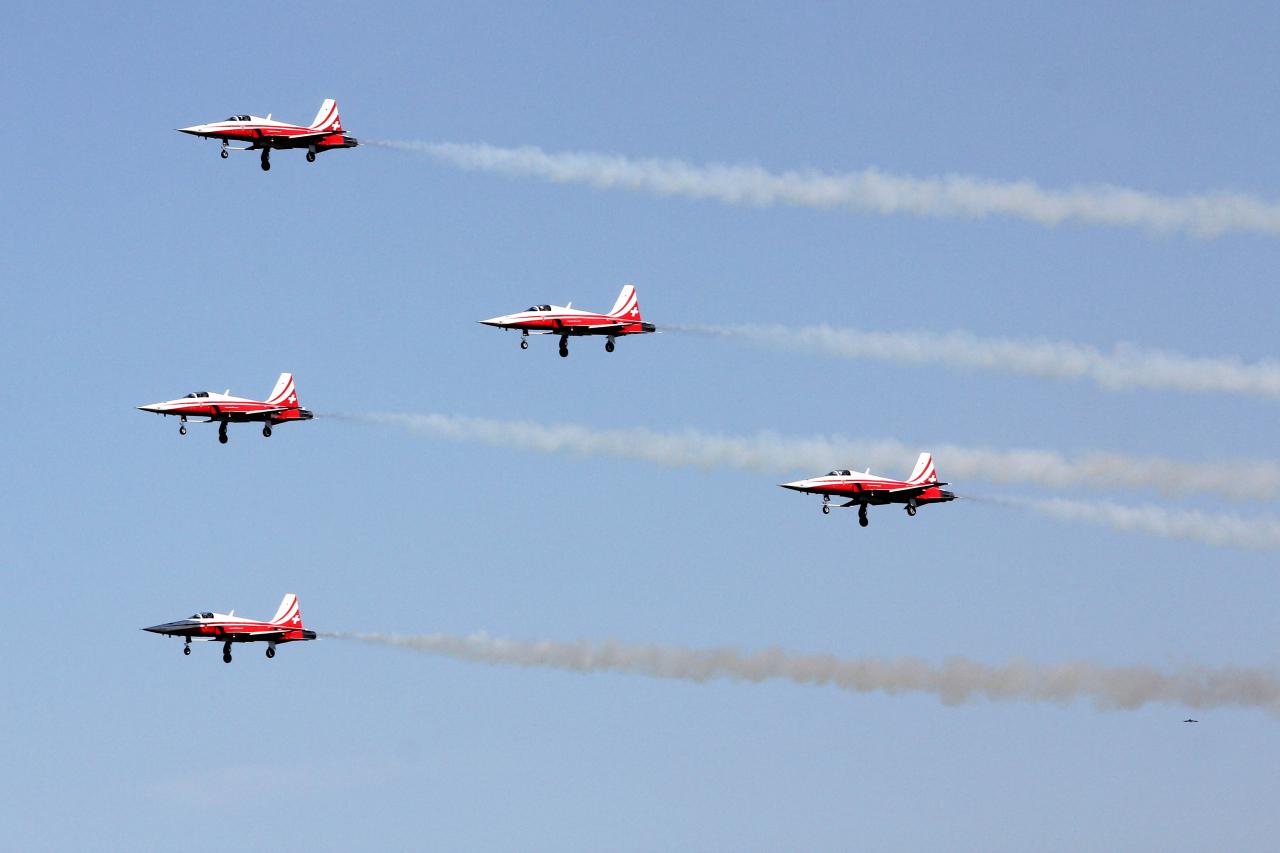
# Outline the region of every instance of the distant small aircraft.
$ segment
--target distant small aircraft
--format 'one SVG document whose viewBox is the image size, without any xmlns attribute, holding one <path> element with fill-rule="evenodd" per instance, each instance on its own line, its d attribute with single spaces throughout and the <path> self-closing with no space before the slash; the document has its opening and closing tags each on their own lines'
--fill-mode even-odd
<svg viewBox="0 0 1280 853">
<path fill-rule="evenodd" d="M 315 631 L 304 629 L 297 596 L 291 593 L 285 595 L 274 617 L 266 622 L 234 616 L 234 609 L 228 614 L 209 612 L 195 613 L 189 618 L 145 628 L 141 630 L 169 636 L 180 636 L 184 638 L 183 654 L 189 656 L 191 640 L 203 642 L 223 642 L 223 662 L 231 663 L 231 647 L 232 643 L 267 642 L 266 657 L 274 659 L 276 644 L 317 639 Z"/>
<path fill-rule="evenodd" d="M 139 406 L 138 410 L 165 415 L 177 415 L 180 419 L 179 434 L 186 435 L 188 418 L 203 418 L 205 422 L 219 422 L 219 441 L 224 444 L 228 442 L 227 423 L 262 422 L 264 438 L 272 435 L 272 425 L 291 421 L 313 419 L 313 413 L 300 407 L 292 373 L 281 373 L 273 391 L 265 402 L 231 396 L 229 390 L 222 394 L 206 391 L 193 392 L 179 399 Z"/>
<path fill-rule="evenodd" d="M 335 99 L 328 99 L 323 101 L 312 125 L 304 127 L 273 120 L 270 114 L 265 118 L 248 115 L 233 115 L 222 121 L 176 129 L 181 132 L 205 138 L 221 139 L 222 143 L 220 155 L 225 159 L 231 150 L 244 151 L 261 150 L 261 169 L 270 171 L 269 153 L 273 150 L 306 148 L 306 160 L 313 163 L 317 153 L 328 150 L 355 147 L 360 144 L 356 138 L 344 133 Z M 230 148 L 230 142 L 245 142 L 247 146 L 240 148 Z"/>
<path fill-rule="evenodd" d="M 1183 721 L 1185 723 L 1198 723 L 1199 721 L 1197 720 L 1188 718 Z"/>
<path fill-rule="evenodd" d="M 642 321 L 635 287 L 629 284 L 624 286 L 613 308 L 606 315 L 572 308 L 572 303 L 563 307 L 546 304 L 532 306 L 524 311 L 478 321 L 482 324 L 504 329 L 521 329 L 522 333 L 520 348 L 528 349 L 527 337 L 531 334 L 551 334 L 560 336 L 559 353 L 561 357 L 568 357 L 568 337 L 593 335 L 606 336 L 605 352 L 613 352 L 615 348 L 614 339 L 619 336 L 656 332 L 656 326 Z"/>
<path fill-rule="evenodd" d="M 780 484 L 784 488 L 823 496 L 822 513 L 830 513 L 831 496 L 849 498 L 849 502 L 838 505 L 842 508 L 859 506 L 859 524 L 863 527 L 868 526 L 867 506 L 871 505 L 904 504 L 908 516 L 915 516 L 918 507 L 925 504 L 952 501 L 956 495 L 939 487 L 948 484 L 939 482 L 931 454 L 927 453 L 920 454 L 911 476 L 906 480 L 901 481 L 870 474 L 869 470 L 861 474 L 846 470 L 834 470 L 823 476 Z"/>
</svg>

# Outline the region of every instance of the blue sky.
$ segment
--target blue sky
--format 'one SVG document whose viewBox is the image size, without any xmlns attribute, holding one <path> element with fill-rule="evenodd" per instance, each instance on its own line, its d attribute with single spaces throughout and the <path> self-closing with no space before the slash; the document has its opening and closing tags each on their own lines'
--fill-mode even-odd
<svg viewBox="0 0 1280 853">
<path fill-rule="evenodd" d="M 1250 234 L 1202 240 L 1130 229 L 748 208 L 467 173 L 371 146 L 319 157 L 277 154 L 271 173 L 171 129 L 243 111 L 309 121 L 322 98 L 335 97 L 356 137 L 522 145 L 840 172 L 872 167 L 920 176 L 962 173 L 1060 188 L 1105 182 L 1171 195 L 1226 189 L 1275 199 L 1279 13 L 1272 4 L 934 8 L 933 4 L 362 5 L 226 3 L 210 5 L 27 4 L 8 10 L 0 42 L 8 59 L 1 352 L 5 360 L 5 671 L 0 818 L 16 847 L 146 849 L 192 841 L 335 849 L 1270 849 L 1280 826 L 1273 804 L 1276 720 L 1256 710 L 1202 712 L 1192 728 L 1178 706 L 1102 713 L 1085 704 L 966 704 L 790 685 L 688 684 L 629 676 L 495 668 L 334 641 L 284 647 L 273 662 L 247 647 L 226 667 L 209 646 L 191 655 L 136 628 L 208 608 L 269 616 L 284 591 L 297 592 L 309 628 L 768 647 L 832 654 L 1259 666 L 1274 665 L 1275 557 L 1072 526 L 975 503 L 875 513 L 867 530 L 750 472 L 685 470 L 461 444 L 326 418 L 261 435 L 235 426 L 224 448 L 208 426 L 188 434 L 132 406 L 204 388 L 256 396 L 291 369 L 304 404 L 318 411 L 436 412 L 613 427 L 864 436 L 908 442 L 1146 453 L 1198 461 L 1277 458 L 1273 405 L 1239 397 L 1103 391 L 1089 385 L 826 359 L 674 334 L 624 341 L 607 357 L 597 342 L 576 342 L 568 360 L 542 339 L 529 349 L 472 321 L 544 301 L 607 309 L 623 282 L 635 281 L 647 320 L 680 323 L 814 323 L 1141 344 L 1199 355 L 1274 356 L 1278 239 Z"/>
</svg>

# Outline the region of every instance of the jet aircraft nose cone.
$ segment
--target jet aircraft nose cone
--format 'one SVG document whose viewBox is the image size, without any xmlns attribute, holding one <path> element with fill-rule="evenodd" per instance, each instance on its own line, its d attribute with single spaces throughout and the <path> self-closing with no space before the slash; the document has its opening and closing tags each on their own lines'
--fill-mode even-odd
<svg viewBox="0 0 1280 853">
<path fill-rule="evenodd" d="M 504 316 L 497 317 L 484 320 L 479 320 L 478 323 L 489 326 L 496 327 L 501 327 L 508 319 Z"/>
<path fill-rule="evenodd" d="M 159 403 L 149 404 L 136 407 L 140 411 L 155 413 L 161 413 L 163 404 Z"/>
<path fill-rule="evenodd" d="M 198 125 L 185 128 L 177 128 L 176 131 L 194 135 L 201 135 L 204 131 L 204 125 Z"/>
<path fill-rule="evenodd" d="M 809 484 L 807 480 L 801 480 L 788 483 L 779 484 L 780 487 L 792 490 L 803 491 L 807 488 Z"/>
<path fill-rule="evenodd" d="M 164 633 L 166 625 L 158 625 L 149 627 L 145 627 L 141 629 L 148 632 L 157 633 Z"/>
</svg>

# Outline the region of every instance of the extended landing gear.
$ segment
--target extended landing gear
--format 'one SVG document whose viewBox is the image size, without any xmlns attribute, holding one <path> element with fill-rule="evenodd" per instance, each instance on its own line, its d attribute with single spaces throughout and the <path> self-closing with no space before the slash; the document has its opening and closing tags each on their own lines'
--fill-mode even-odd
<svg viewBox="0 0 1280 853">
<path fill-rule="evenodd" d="M 569 354 L 567 342 L 567 336 L 563 336 L 560 338 L 559 351 L 560 358 L 568 357 Z"/>
<path fill-rule="evenodd" d="M 867 508 L 866 504 L 862 504 L 859 508 L 858 520 L 860 526 L 866 528 L 869 524 L 869 519 L 867 513 Z"/>
<path fill-rule="evenodd" d="M 830 501 L 829 495 L 823 495 L 823 501 L 821 510 L 824 515 L 830 514 L 831 508 L 830 510 L 829 499 Z"/>
<path fill-rule="evenodd" d="M 520 343 L 520 348 L 523 350 L 527 350 L 529 346 L 528 339 L 528 332 L 524 331 L 521 338 Z"/>
<path fill-rule="evenodd" d="M 917 507 L 914 502 L 910 502 L 906 505 L 905 510 L 909 517 L 914 517 L 917 512 Z"/>
<path fill-rule="evenodd" d="M 269 148 L 264 148 L 261 155 L 260 163 L 263 171 L 269 171 L 271 167 L 269 160 Z"/>
<path fill-rule="evenodd" d="M 221 444 L 225 444 L 228 442 L 227 425 L 225 421 L 220 423 L 219 428 L 218 439 Z"/>
<path fill-rule="evenodd" d="M 268 424 L 263 426 L 262 432 L 263 436 L 269 438 L 272 434 L 272 427 Z"/>
<path fill-rule="evenodd" d="M 614 339 L 611 337 L 607 339 L 605 346 L 605 351 L 609 353 L 615 352 L 615 346 Z"/>
<path fill-rule="evenodd" d="M 269 644 L 266 650 L 266 658 L 270 659 L 274 658 L 276 653 L 275 651 L 274 644 Z"/>
<path fill-rule="evenodd" d="M 232 660 L 231 650 L 231 646 L 230 642 L 224 643 L 223 659 L 224 663 L 230 663 Z"/>
<path fill-rule="evenodd" d="M 307 162 L 314 162 L 316 158 L 316 152 L 313 145 L 306 153 L 306 158 Z"/>
<path fill-rule="evenodd" d="M 184 643 L 183 654 L 187 656 L 191 655 L 190 642 L 190 638 L 186 638 Z"/>
<path fill-rule="evenodd" d="M 184 436 L 187 434 L 186 419 L 184 415 L 180 420 L 179 434 Z"/>
<path fill-rule="evenodd" d="M 226 159 L 229 157 L 228 144 L 227 140 L 223 140 L 221 148 L 220 155 L 222 159 Z"/>
</svg>

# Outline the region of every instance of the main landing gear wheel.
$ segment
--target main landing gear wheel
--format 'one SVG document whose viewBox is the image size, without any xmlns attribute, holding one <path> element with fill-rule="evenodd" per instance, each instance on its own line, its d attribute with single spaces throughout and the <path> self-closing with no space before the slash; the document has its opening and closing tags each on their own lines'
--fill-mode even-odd
<svg viewBox="0 0 1280 853">
<path fill-rule="evenodd" d="M 228 441 L 227 429 L 224 421 L 219 428 L 218 439 L 221 444 L 226 444 Z"/>
<path fill-rule="evenodd" d="M 224 652 L 223 657 L 223 661 L 228 664 L 232 662 L 232 655 L 228 652 Z"/>
<path fill-rule="evenodd" d="M 185 655 L 189 655 L 191 654 L 191 650 L 189 645 L 185 645 L 183 649 L 183 654 Z"/>
<path fill-rule="evenodd" d="M 860 526 L 865 528 L 869 525 L 869 521 L 865 504 L 860 507 L 858 517 Z"/>
<path fill-rule="evenodd" d="M 917 507 L 913 505 L 908 504 L 906 507 L 906 512 L 909 517 L 914 517 L 917 511 Z"/>
<path fill-rule="evenodd" d="M 316 152 L 308 151 L 306 157 L 307 162 L 314 162 L 316 158 Z"/>
<path fill-rule="evenodd" d="M 569 353 L 567 343 L 567 338 L 562 337 L 560 342 L 559 349 L 559 354 L 562 358 L 564 357 L 568 357 Z"/>
<path fill-rule="evenodd" d="M 263 153 L 261 156 L 261 167 L 263 171 L 269 171 L 271 167 L 270 165 L 269 158 L 268 149 L 264 149 Z"/>
<path fill-rule="evenodd" d="M 187 435 L 187 429 L 185 424 L 180 425 L 179 431 L 180 435 Z"/>
<path fill-rule="evenodd" d="M 520 348 L 523 350 L 527 350 L 529 346 L 528 340 L 520 340 Z"/>
<path fill-rule="evenodd" d="M 615 348 L 614 341 L 611 339 L 606 341 L 605 347 L 605 351 L 609 353 L 614 352 Z"/>
<path fill-rule="evenodd" d="M 822 506 L 822 512 L 825 516 L 830 513 L 830 506 L 825 503 Z"/>
<path fill-rule="evenodd" d="M 264 437 L 270 437 L 272 434 L 272 429 L 270 425 L 264 425 L 263 430 L 262 428 L 262 433 Z"/>
<path fill-rule="evenodd" d="M 265 654 L 268 659 L 274 658 L 276 653 L 274 648 L 268 647 Z"/>
</svg>

